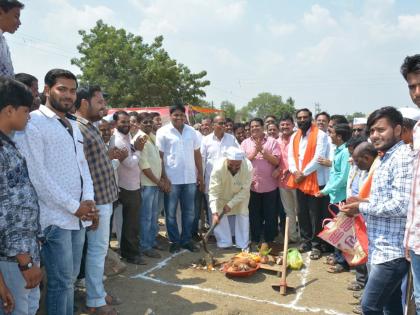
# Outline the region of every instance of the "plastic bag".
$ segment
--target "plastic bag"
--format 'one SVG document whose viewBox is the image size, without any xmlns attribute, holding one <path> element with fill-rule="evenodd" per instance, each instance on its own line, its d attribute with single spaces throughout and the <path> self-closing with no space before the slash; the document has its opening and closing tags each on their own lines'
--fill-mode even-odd
<svg viewBox="0 0 420 315">
<path fill-rule="evenodd" d="M 327 219 L 323 221 L 331 221 L 325 225 L 324 228 L 317 236 L 321 238 L 340 250 L 349 265 L 352 266 L 360 265 L 366 263 L 368 259 L 368 242 L 366 226 L 362 216 L 360 214 L 354 217 L 349 217 L 341 212 L 332 219 Z"/>
<path fill-rule="evenodd" d="M 289 248 L 287 254 L 287 261 L 288 267 L 289 267 L 294 270 L 300 270 L 302 267 L 304 263 L 300 252 L 295 248 Z"/>
</svg>

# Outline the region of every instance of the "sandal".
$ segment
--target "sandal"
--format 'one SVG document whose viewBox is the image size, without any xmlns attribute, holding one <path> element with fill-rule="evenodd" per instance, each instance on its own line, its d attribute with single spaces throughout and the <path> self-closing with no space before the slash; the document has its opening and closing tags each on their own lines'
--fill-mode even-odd
<svg viewBox="0 0 420 315">
<path fill-rule="evenodd" d="M 363 290 L 364 286 L 363 286 L 357 282 L 352 282 L 347 286 L 347 290 L 354 291 L 359 291 Z"/>
<path fill-rule="evenodd" d="M 106 301 L 107 305 L 111 305 L 113 306 L 122 304 L 122 303 L 121 299 L 108 293 L 105 298 L 105 303 Z"/>
<path fill-rule="evenodd" d="M 319 249 L 315 248 L 311 251 L 309 258 L 310 257 L 311 260 L 319 260 L 321 257 L 321 251 Z"/>
<path fill-rule="evenodd" d="M 299 246 L 298 251 L 301 253 L 309 252 L 311 249 L 309 245 L 304 243 L 303 243 Z"/>
<path fill-rule="evenodd" d="M 328 256 L 326 259 L 325 264 L 333 266 L 337 264 L 337 261 L 335 257 L 333 256 Z"/>
<path fill-rule="evenodd" d="M 105 306 L 97 307 L 87 307 L 87 313 L 93 315 L 117 315 L 119 314 L 115 309 L 108 305 L 103 305 Z"/>
<path fill-rule="evenodd" d="M 334 266 L 331 266 L 327 268 L 327 272 L 332 273 L 341 273 L 346 271 L 346 270 L 343 266 L 339 264 L 335 264 Z"/>
</svg>

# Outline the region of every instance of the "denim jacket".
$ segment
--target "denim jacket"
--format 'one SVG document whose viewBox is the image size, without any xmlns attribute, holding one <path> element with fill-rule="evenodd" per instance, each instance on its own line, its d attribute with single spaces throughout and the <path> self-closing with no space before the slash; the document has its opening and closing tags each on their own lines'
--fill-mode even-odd
<svg viewBox="0 0 420 315">
<path fill-rule="evenodd" d="M 38 237 L 41 233 L 39 218 L 39 210 L 37 194 L 29 178 L 26 162 L 17 149 L 14 143 L 4 133 L 0 132 L 0 260 L 7 261 L 16 261 L 15 255 L 22 253 L 30 254 L 34 262 L 40 262 Z"/>
</svg>

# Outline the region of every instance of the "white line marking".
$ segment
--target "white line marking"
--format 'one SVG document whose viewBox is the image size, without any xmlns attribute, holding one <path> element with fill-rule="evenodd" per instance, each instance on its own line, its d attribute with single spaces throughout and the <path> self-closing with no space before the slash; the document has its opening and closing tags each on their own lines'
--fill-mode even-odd
<svg viewBox="0 0 420 315">
<path fill-rule="evenodd" d="M 162 285 L 179 287 L 180 288 L 185 288 L 207 292 L 224 296 L 229 296 L 234 298 L 238 298 L 254 302 L 269 304 L 277 306 L 295 310 L 301 312 L 308 312 L 317 313 L 322 312 L 326 314 L 335 315 L 346 315 L 345 313 L 341 313 L 334 310 L 329 309 L 313 308 L 288 304 L 284 304 L 273 301 L 254 298 L 225 292 L 210 288 L 204 288 L 194 285 L 185 285 L 177 283 L 173 283 L 139 274 L 136 278 L 139 278 L 147 281 L 151 281 Z"/>
<path fill-rule="evenodd" d="M 186 252 L 188 250 L 182 250 L 182 251 L 175 253 L 163 260 L 159 262 L 153 267 L 137 275 L 136 275 L 129 278 L 139 278 L 140 276 L 144 276 L 156 270 L 158 270 L 163 268 L 167 265 L 169 261 L 178 256 Z"/>
<path fill-rule="evenodd" d="M 301 277 L 301 282 L 302 288 L 299 290 L 298 291 L 295 298 L 290 304 L 294 306 L 296 305 L 301 298 L 303 294 L 306 287 L 305 286 L 307 278 L 307 277 L 309 274 L 309 267 L 311 262 L 310 255 L 308 254 L 305 261 L 305 267 L 299 274 L 300 279 Z"/>
</svg>

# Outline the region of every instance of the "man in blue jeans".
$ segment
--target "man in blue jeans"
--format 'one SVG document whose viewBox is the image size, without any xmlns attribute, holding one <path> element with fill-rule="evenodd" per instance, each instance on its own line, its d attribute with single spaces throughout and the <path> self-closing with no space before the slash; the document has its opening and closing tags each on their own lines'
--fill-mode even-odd
<svg viewBox="0 0 420 315">
<path fill-rule="evenodd" d="M 140 156 L 139 166 L 142 171 L 140 175 L 142 200 L 140 211 L 140 251 L 146 256 L 153 258 L 161 258 L 161 256 L 155 249 L 161 249 L 156 242 L 156 237 L 158 232 L 159 200 L 159 191 L 166 191 L 169 186 L 167 181 L 162 176 L 162 162 L 159 151 L 156 145 L 156 138 L 152 131 L 153 123 L 153 119 L 151 114 L 145 112 L 138 115 L 138 121 L 140 129 L 133 140 L 141 137 L 147 140 Z"/>
<path fill-rule="evenodd" d="M 349 215 L 354 215 L 361 212 L 366 220 L 369 245 L 369 256 L 368 267 L 369 277 L 362 298 L 362 310 L 364 315 L 382 314 L 403 315 L 401 284 L 403 279 L 407 273 L 409 266 L 405 258 L 403 243 L 407 212 L 410 196 L 412 180 L 412 156 L 411 149 L 401 141 L 403 118 L 400 112 L 392 107 L 383 107 L 373 112 L 368 118 L 367 125 L 372 143 L 375 148 L 380 154 L 380 161 L 373 176 L 371 190 L 369 199 L 362 199 L 354 196 L 347 199 L 347 203 L 342 210 Z"/>
<path fill-rule="evenodd" d="M 414 167 L 414 173 L 413 184 L 409 206 L 407 220 L 404 244 L 406 249 L 406 257 L 411 260 L 411 268 L 413 276 L 414 294 L 417 314 L 420 314 L 420 230 L 418 227 L 420 223 L 420 213 L 419 209 L 420 199 L 419 189 L 420 181 L 420 174 L 419 170 L 420 164 L 419 152 L 420 146 L 420 136 L 419 123 L 417 123 L 414 128 L 413 135 L 413 149 L 415 150 Z M 412 56 L 407 56 L 401 68 L 401 72 L 408 84 L 409 92 L 413 102 L 420 108 L 420 54 Z"/>
<path fill-rule="evenodd" d="M 15 140 L 20 151 L 26 159 L 30 178 L 35 188 L 38 197 L 40 209 L 40 222 L 44 237 L 41 253 L 44 262 L 48 280 L 46 298 L 46 310 L 48 315 L 73 315 L 74 297 L 74 282 L 79 272 L 86 227 L 91 225 L 91 221 L 97 217 L 97 211 L 95 206 L 93 186 L 88 165 L 83 152 L 83 137 L 78 127 L 75 117 L 67 114 L 73 107 L 76 99 L 77 79 L 71 72 L 60 69 L 52 69 L 45 75 L 45 83 L 46 105 L 41 105 L 38 110 L 31 112 L 31 118 L 24 132 L 15 135 Z"/>
<path fill-rule="evenodd" d="M 198 185 L 200 191 L 204 191 L 204 184 L 202 164 L 202 158 L 200 152 L 200 142 L 194 129 L 184 123 L 186 118 L 185 113 L 185 108 L 181 102 L 175 102 L 170 108 L 170 123 L 158 129 L 156 137 L 156 142 L 164 163 L 163 178 L 171 184 L 165 197 L 166 224 L 170 242 L 171 242 L 170 249 L 172 253 L 179 251 L 181 247 L 193 251 L 199 251 L 191 241 L 192 236 L 191 232 L 195 214 L 194 204 L 195 194 Z M 182 217 L 182 234 L 180 235 L 177 224 L 176 217 L 178 203 L 179 201 Z"/>
<path fill-rule="evenodd" d="M 99 210 L 99 223 L 96 229 L 88 229 L 86 235 L 87 249 L 85 258 L 86 302 L 89 312 L 107 312 L 108 315 L 116 314 L 116 310 L 110 305 L 115 305 L 120 303 L 119 299 L 106 293 L 103 282 L 105 258 L 107 254 L 109 245 L 110 220 L 112 213 L 112 203 L 118 199 L 118 189 L 111 160 L 120 158 L 120 152 L 117 148 L 113 148 L 108 152 L 107 148 L 98 129 L 93 123 L 99 121 L 106 113 L 105 101 L 100 86 L 90 86 L 79 88 L 77 92 L 77 99 L 75 105 L 78 125 L 83 136 L 83 144 L 85 156 L 87 160 L 93 183 L 94 188 L 96 205 Z"/>
</svg>

